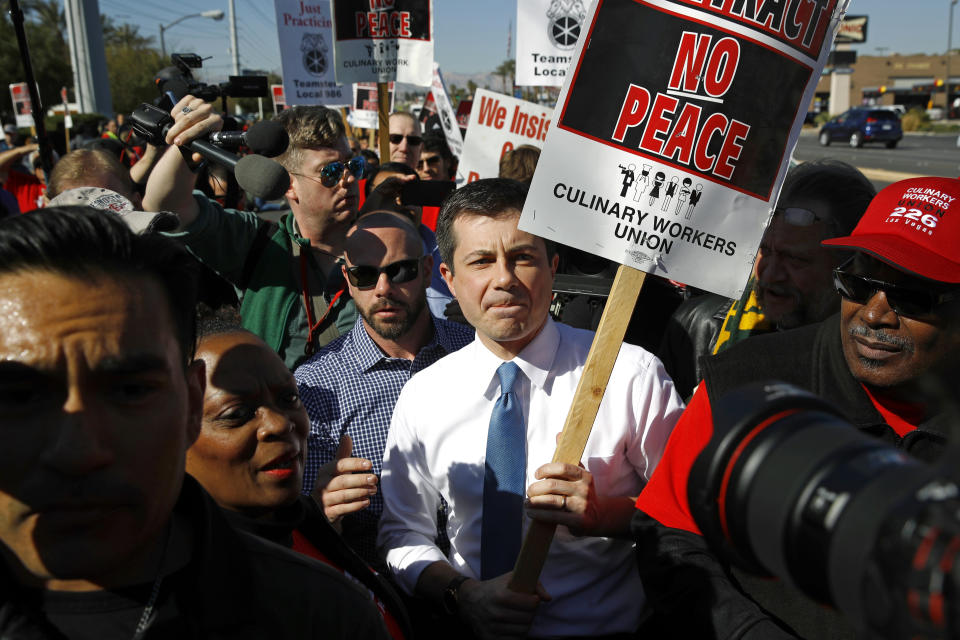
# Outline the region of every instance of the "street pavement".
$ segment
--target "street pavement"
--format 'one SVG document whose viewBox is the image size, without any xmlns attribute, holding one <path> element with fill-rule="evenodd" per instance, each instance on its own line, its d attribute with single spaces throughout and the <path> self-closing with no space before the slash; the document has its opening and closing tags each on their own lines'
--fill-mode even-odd
<svg viewBox="0 0 960 640">
<path fill-rule="evenodd" d="M 888 150 L 882 143 L 866 144 L 861 148 L 856 149 L 843 142 L 834 142 L 826 147 L 821 146 L 817 139 L 818 128 L 803 129 L 794 154 L 794 159 L 799 162 L 825 158 L 841 160 L 859 168 L 874 184 L 878 190 L 897 180 L 920 176 L 960 177 L 960 149 L 957 145 L 957 134 L 932 134 L 906 133 L 896 148 Z"/>
</svg>

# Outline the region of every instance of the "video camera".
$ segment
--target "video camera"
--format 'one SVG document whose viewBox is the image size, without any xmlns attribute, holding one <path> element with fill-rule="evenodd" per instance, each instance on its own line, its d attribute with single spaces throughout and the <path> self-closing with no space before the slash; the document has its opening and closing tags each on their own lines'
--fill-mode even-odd
<svg viewBox="0 0 960 640">
<path fill-rule="evenodd" d="M 714 432 L 709 444 L 699 455 L 688 478 L 688 501 L 696 522 L 710 546 L 747 572 L 782 578 L 817 601 L 836 607 L 855 627 L 878 638 L 960 638 L 960 567 L 955 563 L 960 546 L 960 489 L 946 466 L 930 466 L 854 428 L 833 408 L 815 396 L 784 383 L 753 384 L 725 395 L 713 406 Z"/>
<path fill-rule="evenodd" d="M 176 53 L 171 55 L 172 66 L 163 68 L 156 74 L 154 81 L 161 94 L 156 106 L 169 112 L 177 101 L 187 94 L 193 95 L 211 103 L 219 98 L 224 100 L 224 112 L 226 97 L 266 97 L 268 93 L 268 78 L 262 75 L 238 76 L 229 76 L 229 81 L 213 85 L 198 82 L 193 76 L 192 69 L 202 68 L 202 59 L 199 55 L 191 53 Z"/>
</svg>

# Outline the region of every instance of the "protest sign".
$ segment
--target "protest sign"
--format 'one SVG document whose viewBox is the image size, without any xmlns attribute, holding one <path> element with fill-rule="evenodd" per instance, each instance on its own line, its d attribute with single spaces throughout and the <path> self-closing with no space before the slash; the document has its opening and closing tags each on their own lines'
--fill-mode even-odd
<svg viewBox="0 0 960 640">
<path fill-rule="evenodd" d="M 463 137 L 457 124 L 456 117 L 442 79 L 438 64 L 434 63 L 431 90 L 436 111 L 448 146 L 453 155 L 460 159 L 463 152 Z"/>
<path fill-rule="evenodd" d="M 525 86 L 563 86 L 587 12 L 583 0 L 521 0 L 517 5 L 516 85 Z"/>
<path fill-rule="evenodd" d="M 377 83 L 355 83 L 354 87 L 352 108 L 347 118 L 351 127 L 370 129 L 375 129 L 379 128 L 378 113 L 378 90 Z M 394 83 L 389 83 L 389 111 L 393 111 L 395 95 Z"/>
<path fill-rule="evenodd" d="M 273 104 L 275 114 L 285 109 L 287 106 L 284 93 L 283 85 L 275 84 L 270 85 Z"/>
<path fill-rule="evenodd" d="M 835 28 L 848 0 L 787 0 L 777 3 L 718 3 L 707 0 L 597 0 L 591 10 L 557 109 L 520 222 L 523 229 L 636 268 L 736 298 L 744 286 L 827 55 Z"/>
<path fill-rule="evenodd" d="M 433 50 L 433 23 L 432 0 L 330 0 L 334 26 L 336 79 L 340 83 L 398 81 L 428 87 L 432 80 Z"/>
<path fill-rule="evenodd" d="M 32 102 L 27 83 L 22 82 L 9 85 L 15 118 L 15 123 L 18 128 L 30 128 L 35 126 L 32 114 Z"/>
<path fill-rule="evenodd" d="M 288 105 L 313 105 L 340 106 L 350 104 L 350 87 L 337 84 L 334 71 L 332 44 L 332 21 L 330 15 L 330 4 L 325 0 L 274 0 L 281 56 L 284 91 Z"/>
<path fill-rule="evenodd" d="M 504 153 L 518 146 L 526 144 L 541 148 L 551 125 L 553 110 L 542 106 L 479 88 L 474 97 L 457 176 L 458 181 L 472 182 L 479 179 L 497 177 L 499 172 L 499 162 Z"/>
<path fill-rule="evenodd" d="M 68 93 L 66 87 L 62 87 L 60 93 L 64 111 L 64 125 L 65 129 L 69 129 L 73 128 L 73 123 L 68 101 Z"/>
</svg>

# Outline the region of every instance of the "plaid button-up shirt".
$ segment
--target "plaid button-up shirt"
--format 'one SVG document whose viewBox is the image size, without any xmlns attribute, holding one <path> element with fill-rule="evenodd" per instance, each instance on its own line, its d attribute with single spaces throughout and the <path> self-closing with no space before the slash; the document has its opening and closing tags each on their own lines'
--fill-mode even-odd
<svg viewBox="0 0 960 640">
<path fill-rule="evenodd" d="M 319 468 L 334 459 L 342 434 L 350 434 L 353 446 L 352 457 L 368 458 L 372 464 L 372 472 L 379 477 L 385 445 L 394 407 L 401 390 L 409 378 L 446 355 L 473 341 L 474 332 L 471 327 L 435 318 L 433 339 L 419 350 L 414 360 L 387 357 L 368 335 L 362 320 L 359 316 L 352 330 L 329 344 L 295 371 L 300 395 L 310 419 L 303 493 L 309 494 L 315 484 Z M 380 492 L 372 497 L 368 508 L 344 517 L 342 521 L 344 538 L 362 557 L 375 566 L 381 564 L 375 549 L 377 525 L 384 506 Z"/>
</svg>

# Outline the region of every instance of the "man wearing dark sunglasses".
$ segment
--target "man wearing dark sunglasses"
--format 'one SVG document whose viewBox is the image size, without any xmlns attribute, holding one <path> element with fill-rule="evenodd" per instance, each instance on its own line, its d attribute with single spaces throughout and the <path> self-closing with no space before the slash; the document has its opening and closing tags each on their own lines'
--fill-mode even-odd
<svg viewBox="0 0 960 640">
<path fill-rule="evenodd" d="M 278 117 L 290 138 L 286 151 L 275 159 L 290 173 L 290 185 L 285 195 L 289 210 L 275 215 L 275 224 L 249 211 L 226 210 L 197 192 L 191 192 L 196 179 L 178 148 L 169 149 L 148 179 L 145 209 L 174 211 L 180 218 L 180 229 L 172 235 L 183 241 L 193 253 L 240 289 L 242 326 L 259 336 L 278 352 L 291 369 L 336 337 L 350 330 L 357 316 L 336 261 L 341 254 L 346 233 L 357 215 L 358 181 L 364 170 L 364 160 L 351 154 L 340 115 L 332 109 L 316 106 L 284 110 Z M 188 95 L 170 111 L 175 121 L 166 139 L 176 148 L 221 128 L 223 120 L 203 101 Z"/>
<path fill-rule="evenodd" d="M 396 211 L 379 210 L 363 214 L 349 233 L 345 245 L 343 273 L 360 316 L 351 331 L 333 341 L 295 371 L 302 400 L 310 419 L 303 493 L 316 495 L 330 520 L 341 524 L 344 539 L 372 566 L 383 567 L 374 547 L 378 524 L 384 501 L 376 489 L 392 411 L 401 390 L 410 377 L 439 359 L 473 340 L 473 329 L 431 316 L 426 304 L 426 290 L 431 281 L 432 255 L 424 255 L 422 239 L 412 221 Z"/>
<path fill-rule="evenodd" d="M 396 112 L 389 115 L 390 161 L 403 163 L 416 170 L 418 166 L 422 148 L 422 131 L 420 123 L 412 114 L 405 112 Z"/>
<path fill-rule="evenodd" d="M 936 459 L 950 430 L 942 399 L 929 398 L 922 381 L 932 375 L 955 381 L 960 353 L 960 179 L 914 178 L 889 185 L 874 198 L 852 233 L 822 242 L 825 247 L 849 258 L 833 272 L 833 282 L 841 299 L 840 311 L 823 322 L 796 330 L 752 338 L 705 362 L 705 377 L 674 431 L 655 474 L 639 497 L 632 527 L 639 543 L 641 575 L 653 601 L 661 603 L 670 627 L 684 637 L 722 637 L 731 629 L 755 625 L 757 637 L 781 637 L 782 632 L 767 618 L 767 611 L 803 638 L 853 637 L 852 630 L 839 615 L 817 604 L 788 586 L 734 572 L 750 600 L 725 580 L 723 570 L 707 550 L 684 499 L 690 466 L 710 437 L 711 405 L 725 393 L 749 382 L 778 379 L 811 391 L 841 410 L 855 427 L 927 461 Z M 713 576 L 711 581 L 678 578 L 682 573 Z"/>
<path fill-rule="evenodd" d="M 422 180 L 451 180 L 450 170 L 453 158 L 448 146 L 442 135 L 432 134 L 424 137 L 422 144 L 422 151 L 416 168 L 418 174 Z"/>
<path fill-rule="evenodd" d="M 716 353 L 752 336 L 776 330 L 786 330 L 822 321 L 839 310 L 839 299 L 833 286 L 832 271 L 845 257 L 820 245 L 824 239 L 850 234 L 876 193 L 874 187 L 860 171 L 848 164 L 833 160 L 820 160 L 796 165 L 788 172 L 771 221 L 761 242 L 751 282 L 741 299 L 736 301 L 714 294 L 706 294 L 686 300 L 673 314 L 657 352 L 684 398 L 689 398 L 704 374 L 698 358 Z"/>
</svg>

